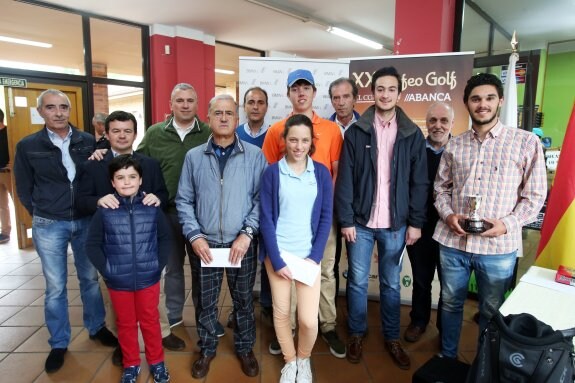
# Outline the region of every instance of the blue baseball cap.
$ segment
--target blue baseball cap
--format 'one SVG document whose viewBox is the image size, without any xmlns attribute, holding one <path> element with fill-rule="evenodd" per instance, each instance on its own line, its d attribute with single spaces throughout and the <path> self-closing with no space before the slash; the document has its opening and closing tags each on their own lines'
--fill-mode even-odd
<svg viewBox="0 0 575 383">
<path fill-rule="evenodd" d="M 298 69 L 289 73 L 287 82 L 287 86 L 290 87 L 299 80 L 304 80 L 311 84 L 311 85 L 315 86 L 315 84 L 314 79 L 312 73 L 308 70 L 302 69 Z"/>
</svg>

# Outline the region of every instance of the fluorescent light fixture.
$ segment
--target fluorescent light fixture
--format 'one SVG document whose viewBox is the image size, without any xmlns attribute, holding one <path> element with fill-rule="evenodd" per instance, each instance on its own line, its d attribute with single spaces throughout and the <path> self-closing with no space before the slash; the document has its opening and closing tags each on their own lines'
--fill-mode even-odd
<svg viewBox="0 0 575 383">
<path fill-rule="evenodd" d="M 0 60 L 0 67 L 14 68 L 19 69 L 40 71 L 70 74 L 77 75 L 81 75 L 83 74 L 79 69 L 75 68 L 69 68 L 57 66 L 45 65 L 23 62 L 12 61 L 4 60 Z"/>
<path fill-rule="evenodd" d="M 355 42 L 369 47 L 373 49 L 382 49 L 383 45 L 368 39 L 347 31 L 340 28 L 330 26 L 327 29 L 328 32 Z"/>
<path fill-rule="evenodd" d="M 235 72 L 231 70 L 220 69 L 216 68 L 215 71 L 215 73 L 230 75 L 236 74 L 235 73 Z"/>
<path fill-rule="evenodd" d="M 4 36 L 0 36 L 0 41 L 11 43 L 26 45 L 45 48 L 51 48 L 52 44 L 34 41 L 15 38 Z"/>
<path fill-rule="evenodd" d="M 248 2 L 253 4 L 279 13 L 290 17 L 294 18 L 303 22 L 307 22 L 312 21 L 310 17 L 304 15 L 298 14 L 296 12 L 286 9 L 280 7 L 272 4 L 270 4 L 264 1 L 256 0 L 245 0 Z"/>
</svg>

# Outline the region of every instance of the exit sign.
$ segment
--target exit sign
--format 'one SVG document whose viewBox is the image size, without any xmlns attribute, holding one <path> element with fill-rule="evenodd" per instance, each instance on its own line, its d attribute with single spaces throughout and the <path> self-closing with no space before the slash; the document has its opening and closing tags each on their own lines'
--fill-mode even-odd
<svg viewBox="0 0 575 383">
<path fill-rule="evenodd" d="M 7 77 L 0 77 L 0 86 L 18 87 L 22 88 L 26 88 L 27 86 L 27 80 L 23 79 Z"/>
</svg>

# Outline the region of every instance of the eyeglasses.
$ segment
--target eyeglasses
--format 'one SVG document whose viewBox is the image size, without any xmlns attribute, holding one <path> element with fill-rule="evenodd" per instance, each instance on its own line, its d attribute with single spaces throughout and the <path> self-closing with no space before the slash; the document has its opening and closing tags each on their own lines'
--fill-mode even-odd
<svg viewBox="0 0 575 383">
<path fill-rule="evenodd" d="M 213 111 L 213 116 L 218 119 L 220 119 L 220 120 L 224 118 L 224 116 L 227 118 L 235 118 L 235 112 L 233 111 L 225 111 L 215 110 L 217 111 Z"/>
</svg>

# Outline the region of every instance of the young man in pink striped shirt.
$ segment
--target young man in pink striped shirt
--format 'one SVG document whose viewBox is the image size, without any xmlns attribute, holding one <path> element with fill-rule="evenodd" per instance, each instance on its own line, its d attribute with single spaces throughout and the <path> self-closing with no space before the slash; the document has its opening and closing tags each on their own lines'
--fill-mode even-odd
<svg viewBox="0 0 575 383">
<path fill-rule="evenodd" d="M 527 131 L 506 126 L 499 121 L 497 113 L 503 102 L 503 85 L 495 75 L 483 73 L 470 77 L 464 92 L 464 100 L 472 122 L 470 130 L 450 140 L 441 159 L 434 185 L 436 196 L 435 205 L 440 217 L 433 238 L 439 242 L 442 279 L 442 356 L 456 358 L 461 328 L 464 301 L 467 295 L 469 275 L 474 270 L 478 287 L 480 318 L 480 330 L 484 329 L 491 315 L 489 308 L 499 309 L 512 278 L 522 227 L 535 219 L 544 202 L 547 191 L 545 163 L 541 144 L 537 136 Z M 481 196 L 481 202 L 478 206 L 478 214 L 487 224 L 487 230 L 479 234 L 466 233 L 459 221 L 468 218 L 469 208 L 469 196 Z"/>
</svg>

